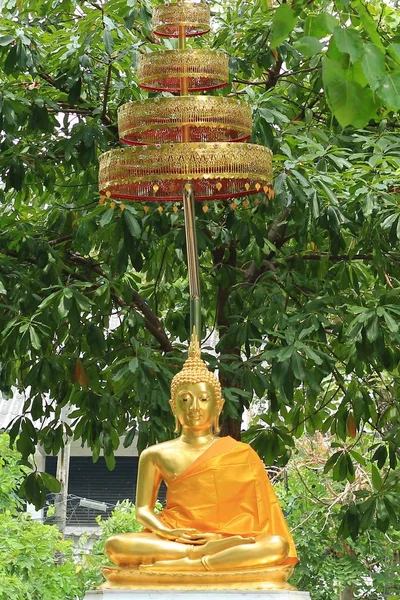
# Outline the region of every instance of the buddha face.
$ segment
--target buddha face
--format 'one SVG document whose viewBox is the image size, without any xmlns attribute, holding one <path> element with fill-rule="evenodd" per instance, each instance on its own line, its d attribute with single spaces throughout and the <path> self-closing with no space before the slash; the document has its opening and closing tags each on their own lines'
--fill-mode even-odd
<svg viewBox="0 0 400 600">
<path fill-rule="evenodd" d="M 171 406 L 176 417 L 181 425 L 184 427 L 198 430 L 208 428 L 215 424 L 217 418 L 222 407 L 217 405 L 214 389 L 207 382 L 199 382 L 197 383 L 183 383 L 179 385 L 174 398 L 171 402 Z"/>
</svg>

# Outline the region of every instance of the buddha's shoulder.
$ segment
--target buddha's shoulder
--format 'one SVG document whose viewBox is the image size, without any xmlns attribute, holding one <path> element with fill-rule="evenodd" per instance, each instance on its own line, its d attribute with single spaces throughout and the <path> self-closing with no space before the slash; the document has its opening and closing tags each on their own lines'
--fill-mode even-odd
<svg viewBox="0 0 400 600">
<path fill-rule="evenodd" d="M 232 450 L 247 454 L 252 458 L 254 459 L 261 460 L 258 455 L 255 451 L 248 443 L 235 440 L 231 440 L 235 443 L 232 446 Z"/>
<path fill-rule="evenodd" d="M 174 451 L 176 451 L 177 447 L 177 439 L 173 439 L 150 446 L 143 451 L 141 455 L 144 459 L 149 458 L 153 458 L 162 457 Z"/>
</svg>

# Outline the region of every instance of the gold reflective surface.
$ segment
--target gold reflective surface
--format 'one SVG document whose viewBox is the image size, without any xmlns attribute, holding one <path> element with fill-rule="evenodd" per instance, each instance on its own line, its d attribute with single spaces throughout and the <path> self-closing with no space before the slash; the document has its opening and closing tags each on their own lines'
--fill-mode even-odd
<svg viewBox="0 0 400 600">
<path fill-rule="evenodd" d="M 191 37 L 197 35 L 202 35 L 208 32 L 210 28 L 210 9 L 208 4 L 204 3 L 197 3 L 180 1 L 175 3 L 156 6 L 153 10 L 153 28 L 155 34 L 167 37 L 179 37 L 179 27 L 184 26 L 186 30 L 186 36 Z"/>
<path fill-rule="evenodd" d="M 99 185 L 102 192 L 110 191 L 113 197 L 120 198 L 167 200 L 181 200 L 183 183 L 191 179 L 196 199 L 225 198 L 234 195 L 244 195 L 262 191 L 267 192 L 266 187 L 272 185 L 272 159 L 270 149 L 254 144 L 221 142 L 212 143 L 198 143 L 190 142 L 131 147 L 109 151 L 100 156 Z"/>
<path fill-rule="evenodd" d="M 166 50 L 162 52 L 154 52 L 140 55 L 138 60 L 137 71 L 140 86 L 144 88 L 159 91 L 180 92 L 180 81 L 183 77 L 188 79 L 188 92 L 219 88 L 226 85 L 229 79 L 228 56 L 221 52 L 208 49 L 201 49 L 186 48 L 174 50 Z"/>
<path fill-rule="evenodd" d="M 190 128 L 190 142 L 244 141 L 250 137 L 252 126 L 250 106 L 240 100 L 219 96 L 177 96 L 173 97 L 152 98 L 144 101 L 127 103 L 121 106 L 118 111 L 118 123 L 120 140 L 129 144 L 152 144 L 184 141 L 182 133 L 182 126 L 187 124 Z"/>
<path fill-rule="evenodd" d="M 128 587 L 152 584 L 154 589 L 179 585 L 186 589 L 194 589 L 200 585 L 218 585 L 225 589 L 292 589 L 287 582 L 297 558 L 293 541 L 262 462 L 249 446 L 228 438 L 217 437 L 219 417 L 224 403 L 219 382 L 202 361 L 197 337 L 193 334 L 188 358 L 182 370 L 172 379 L 170 404 L 176 421 L 177 438 L 148 448 L 140 455 L 136 501 L 137 519 L 145 528 L 144 532 L 113 535 L 106 543 L 106 553 L 118 567 L 102 569 L 107 579 L 106 587 Z M 159 514 L 154 513 L 154 506 L 162 479 L 168 486 L 166 508 Z"/>
</svg>

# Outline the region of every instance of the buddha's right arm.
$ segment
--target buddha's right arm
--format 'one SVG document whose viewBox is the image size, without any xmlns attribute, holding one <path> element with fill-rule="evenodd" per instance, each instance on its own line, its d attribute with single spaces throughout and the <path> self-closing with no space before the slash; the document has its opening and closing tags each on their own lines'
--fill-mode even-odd
<svg viewBox="0 0 400 600">
<path fill-rule="evenodd" d="M 160 471 L 157 465 L 156 454 L 152 448 L 148 448 L 142 452 L 139 461 L 138 475 L 136 497 L 136 517 L 139 523 L 156 534 L 167 537 L 170 530 L 162 521 L 158 515 L 154 513 L 154 508 L 162 478 Z"/>
</svg>

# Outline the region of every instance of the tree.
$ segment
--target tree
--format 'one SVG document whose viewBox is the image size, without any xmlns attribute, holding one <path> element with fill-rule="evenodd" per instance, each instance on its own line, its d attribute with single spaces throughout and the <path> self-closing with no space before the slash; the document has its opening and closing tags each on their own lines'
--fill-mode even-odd
<svg viewBox="0 0 400 600">
<path fill-rule="evenodd" d="M 77 572 L 77 568 L 73 558 L 73 546 L 72 542 L 61 539 L 61 534 L 55 526 L 44 525 L 21 511 L 21 502 L 16 493 L 27 470 L 20 462 L 22 456 L 16 451 L 10 450 L 8 436 L 3 433 L 0 437 L 0 466 L 1 470 L 0 489 L 0 533 L 1 537 L 0 558 L 0 597 L 5 600 L 51 600 L 58 598 L 64 600 L 73 600 L 84 595 L 85 581 Z"/>
<path fill-rule="evenodd" d="M 254 118 L 253 140 L 271 147 L 275 156 L 275 196 L 197 205 L 198 233 L 202 270 L 204 335 L 215 328 L 218 334 L 217 357 L 208 355 L 212 368 L 218 367 L 226 398 L 223 432 L 239 437 L 241 413 L 254 396 L 265 400 L 264 425 L 253 426 L 248 437 L 267 463 L 285 464 L 292 450 L 294 437 L 317 431 L 332 433 L 340 445 L 327 466 L 341 480 L 352 479 L 357 459 L 350 452 L 353 442 L 366 431 L 376 432 L 375 445 L 365 451 L 382 484 L 370 496 L 386 500 L 380 513 L 371 510 L 368 517 L 383 529 L 398 525 L 391 495 L 398 489 L 399 391 L 399 241 L 400 237 L 399 172 L 400 41 L 395 8 L 375 0 L 365 5 L 357 0 L 302 2 L 270 6 L 266 0 L 234 1 L 213 4 L 215 34 L 212 44 L 229 52 L 232 72 L 231 84 L 221 92 L 251 102 Z M 126 445 L 137 435 L 139 449 L 169 436 L 173 425 L 168 406 L 170 378 L 182 363 L 189 332 L 183 218 L 180 207 L 126 205 L 97 197 L 97 154 L 117 144 L 116 109 L 124 102 L 145 96 L 136 85 L 135 64 L 138 53 L 158 50 L 150 25 L 150 5 L 144 1 L 87 2 L 30 0 L 23 4 L 9 0 L 0 4 L 1 84 L 1 198 L 4 205 L 0 243 L 2 393 L 9 394 L 15 385 L 27 395 L 23 413 L 11 426 L 9 435 L 26 458 L 39 440 L 48 453 L 58 453 L 66 433 L 91 445 L 95 461 L 102 449 L 111 469 L 121 433 L 127 432 Z M 37 476 L 25 493 L 39 505 L 43 497 L 43 481 Z M 61 407 L 71 405 L 72 428 L 60 420 Z M 360 520 L 363 504 L 351 502 L 348 510 Z"/>
<path fill-rule="evenodd" d="M 399 552 L 400 540 L 399 531 L 391 527 L 384 533 L 374 525 L 368 525 L 368 535 L 345 539 L 340 534 L 343 510 L 351 497 L 361 496 L 374 486 L 371 465 L 361 460 L 356 469 L 354 481 L 339 482 L 324 473 L 324 465 L 331 452 L 329 440 L 320 434 L 305 437 L 297 443 L 298 454 L 283 469 L 275 468 L 271 474 L 283 508 L 286 513 L 289 526 L 292 530 L 301 561 L 296 568 L 291 582 L 300 589 L 310 590 L 313 600 L 349 599 L 360 598 L 379 600 L 386 598 L 397 599 L 400 592 L 399 579 Z M 372 443 L 367 435 L 352 452 L 362 451 Z M 363 525 L 368 522 L 368 510 L 363 513 Z"/>
</svg>

